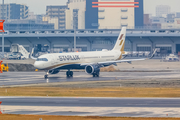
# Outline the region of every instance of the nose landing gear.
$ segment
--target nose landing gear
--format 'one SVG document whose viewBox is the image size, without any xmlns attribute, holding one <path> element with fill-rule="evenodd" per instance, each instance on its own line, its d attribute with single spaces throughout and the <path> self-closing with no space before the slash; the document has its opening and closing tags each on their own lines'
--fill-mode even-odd
<svg viewBox="0 0 180 120">
<path fill-rule="evenodd" d="M 49 70 L 48 72 L 47 70 L 46 75 L 44 75 L 44 78 L 47 79 L 49 74 Z"/>
</svg>

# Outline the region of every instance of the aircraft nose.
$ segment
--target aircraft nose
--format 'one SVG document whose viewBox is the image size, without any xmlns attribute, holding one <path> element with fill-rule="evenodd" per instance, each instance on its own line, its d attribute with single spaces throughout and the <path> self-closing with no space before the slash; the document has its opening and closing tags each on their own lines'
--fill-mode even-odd
<svg viewBox="0 0 180 120">
<path fill-rule="evenodd" d="M 35 62 L 34 65 L 35 68 L 40 69 L 41 67 L 40 63 L 39 62 Z"/>
</svg>

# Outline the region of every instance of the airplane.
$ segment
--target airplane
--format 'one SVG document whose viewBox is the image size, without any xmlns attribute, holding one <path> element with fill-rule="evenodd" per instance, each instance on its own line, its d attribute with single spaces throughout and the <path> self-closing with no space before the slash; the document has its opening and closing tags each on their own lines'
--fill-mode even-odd
<svg viewBox="0 0 180 120">
<path fill-rule="evenodd" d="M 60 70 L 64 69 L 69 70 L 66 72 L 66 76 L 69 77 L 73 77 L 73 71 L 70 70 L 77 69 L 85 69 L 85 72 L 88 74 L 93 75 L 93 77 L 99 77 L 100 73 L 100 68 L 102 67 L 106 67 L 112 65 L 118 66 L 117 65 L 117 63 L 127 62 L 130 63 L 133 61 L 135 61 L 144 60 L 148 58 L 141 59 L 137 59 L 121 60 L 123 59 L 123 55 L 126 55 L 127 52 L 124 51 L 125 42 L 126 34 L 126 27 L 122 27 L 122 29 L 117 40 L 115 45 L 113 49 L 109 51 L 107 50 L 98 51 L 84 52 L 80 52 L 60 53 L 53 53 L 42 55 L 36 59 L 35 64 L 34 62 L 34 67 L 40 70 L 45 70 L 46 74 L 45 73 L 44 78 L 48 78 L 48 75 L 51 74 L 56 74 L 60 72 Z M 155 50 L 151 57 L 151 59 L 154 55 L 156 51 Z"/>
</svg>

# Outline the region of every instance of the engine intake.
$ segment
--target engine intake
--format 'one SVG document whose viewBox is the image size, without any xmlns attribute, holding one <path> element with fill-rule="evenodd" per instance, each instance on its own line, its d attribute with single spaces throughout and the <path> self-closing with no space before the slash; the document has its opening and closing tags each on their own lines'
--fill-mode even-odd
<svg viewBox="0 0 180 120">
<path fill-rule="evenodd" d="M 85 68 L 86 73 L 90 74 L 99 73 L 100 71 L 100 70 L 99 66 L 95 65 L 87 65 Z"/>
<path fill-rule="evenodd" d="M 54 69 L 56 70 L 50 70 L 49 73 L 51 74 L 55 74 L 59 73 L 60 70 Z"/>
</svg>

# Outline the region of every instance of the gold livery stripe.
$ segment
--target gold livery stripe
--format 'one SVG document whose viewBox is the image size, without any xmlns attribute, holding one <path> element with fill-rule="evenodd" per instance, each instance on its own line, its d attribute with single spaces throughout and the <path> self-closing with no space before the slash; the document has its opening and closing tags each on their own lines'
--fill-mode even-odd
<svg viewBox="0 0 180 120">
<path fill-rule="evenodd" d="M 122 51 L 122 54 L 125 54 L 125 51 Z"/>
<path fill-rule="evenodd" d="M 120 51 L 124 51 L 125 43 L 124 41 L 124 43 Z"/>
<path fill-rule="evenodd" d="M 123 42 L 123 40 L 122 40 L 119 45 L 121 46 Z"/>
</svg>

